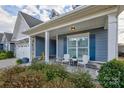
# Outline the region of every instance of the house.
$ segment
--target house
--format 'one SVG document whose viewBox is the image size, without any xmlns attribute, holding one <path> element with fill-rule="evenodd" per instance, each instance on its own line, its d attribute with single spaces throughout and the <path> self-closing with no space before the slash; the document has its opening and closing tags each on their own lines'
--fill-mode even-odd
<svg viewBox="0 0 124 93">
<path fill-rule="evenodd" d="M 12 51 L 13 53 L 15 49 L 15 45 L 14 42 L 10 39 L 12 39 L 13 34 L 11 33 L 4 32 L 3 35 L 1 42 L 3 45 L 3 50 L 8 51 Z"/>
<path fill-rule="evenodd" d="M 37 25 L 43 23 L 43 22 L 25 13 L 21 12 L 19 12 L 17 18 L 14 29 L 13 34 L 12 40 L 15 42 L 15 48 L 16 46 L 15 50 L 16 56 L 17 58 L 21 58 L 25 57 L 30 58 L 30 51 L 29 40 L 29 36 L 22 33 L 27 30 L 28 30 Z"/>
<path fill-rule="evenodd" d="M 70 54 L 71 57 L 75 57 L 79 60 L 82 61 L 82 56 L 84 55 L 88 55 L 90 59 L 91 62 L 104 62 L 109 61 L 113 59 L 118 58 L 118 41 L 117 43 L 118 35 L 118 15 L 124 10 L 124 6 L 114 5 L 101 5 L 103 6 L 97 5 L 87 5 L 89 6 L 84 6 L 77 8 L 76 9 L 72 11 L 56 17 L 46 22 L 37 24 L 38 25 L 33 26 L 30 28 L 26 21 L 26 20 L 23 16 L 22 18 L 22 13 L 19 13 L 18 17 L 17 18 L 14 31 L 13 38 L 17 43 L 16 49 L 17 51 L 16 53 L 17 57 L 22 57 L 26 56 L 29 57 L 30 61 L 34 58 L 39 56 L 43 53 L 45 53 L 45 61 L 48 62 L 52 57 L 59 59 L 59 58 L 63 58 L 64 54 Z M 34 21 L 32 21 L 33 25 Z"/>
<path fill-rule="evenodd" d="M 0 51 L 3 50 L 3 45 L 1 41 L 2 41 L 3 34 L 1 32 L 0 34 Z"/>
</svg>

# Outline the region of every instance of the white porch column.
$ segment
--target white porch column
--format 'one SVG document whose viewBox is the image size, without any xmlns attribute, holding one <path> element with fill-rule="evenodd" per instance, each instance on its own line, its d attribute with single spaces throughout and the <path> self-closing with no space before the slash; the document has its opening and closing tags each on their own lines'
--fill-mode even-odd
<svg viewBox="0 0 124 93">
<path fill-rule="evenodd" d="M 32 37 L 29 37 L 29 49 L 30 53 L 29 58 L 30 64 L 32 60 Z"/>
<path fill-rule="evenodd" d="M 116 14 L 112 14 L 108 15 L 108 61 L 110 61 L 110 60 L 118 58 L 118 32 L 117 25 L 118 27 L 117 22 L 117 18 Z"/>
<path fill-rule="evenodd" d="M 49 32 L 45 32 L 45 62 L 49 62 Z"/>
<path fill-rule="evenodd" d="M 58 58 L 58 33 L 56 36 L 56 58 L 58 61 L 59 56 Z"/>
</svg>

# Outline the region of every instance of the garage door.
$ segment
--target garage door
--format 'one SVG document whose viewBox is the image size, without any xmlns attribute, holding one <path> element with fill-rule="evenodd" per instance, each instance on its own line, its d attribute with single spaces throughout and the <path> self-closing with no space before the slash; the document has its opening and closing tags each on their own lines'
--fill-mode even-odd
<svg viewBox="0 0 124 93">
<path fill-rule="evenodd" d="M 19 58 L 27 57 L 28 59 L 30 56 L 30 54 L 29 49 L 30 51 L 28 43 L 23 44 L 25 43 L 22 44 L 17 44 L 16 47 L 16 57 Z"/>
</svg>

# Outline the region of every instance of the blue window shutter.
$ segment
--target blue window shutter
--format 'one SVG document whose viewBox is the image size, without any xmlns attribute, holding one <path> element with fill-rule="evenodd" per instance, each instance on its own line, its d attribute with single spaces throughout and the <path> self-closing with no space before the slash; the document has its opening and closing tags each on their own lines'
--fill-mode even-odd
<svg viewBox="0 0 124 93">
<path fill-rule="evenodd" d="M 95 53 L 96 49 L 96 41 L 95 34 L 90 34 L 90 60 L 91 60 L 95 61 L 95 57 L 96 51 Z"/>
<path fill-rule="evenodd" d="M 67 54 L 67 37 L 64 37 L 64 48 L 63 46 L 64 50 L 64 54 Z"/>
</svg>

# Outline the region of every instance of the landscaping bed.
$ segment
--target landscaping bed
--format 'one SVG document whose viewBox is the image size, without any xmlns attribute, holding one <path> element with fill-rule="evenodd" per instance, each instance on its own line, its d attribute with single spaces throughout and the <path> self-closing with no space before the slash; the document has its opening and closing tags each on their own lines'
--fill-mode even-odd
<svg viewBox="0 0 124 93">
<path fill-rule="evenodd" d="M 15 87 L 22 88 L 29 87 L 29 88 L 33 87 L 31 88 L 89 88 L 96 87 L 94 82 L 93 81 L 91 77 L 88 73 L 83 72 L 71 73 L 67 72 L 63 66 L 62 65 L 48 64 L 42 63 L 35 63 L 30 66 L 26 67 L 12 67 L 14 68 L 7 69 L 2 72 L 0 76 L 0 87 L 11 88 L 17 88 Z"/>
</svg>

